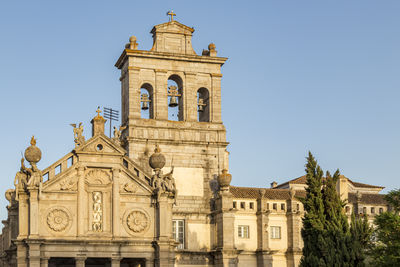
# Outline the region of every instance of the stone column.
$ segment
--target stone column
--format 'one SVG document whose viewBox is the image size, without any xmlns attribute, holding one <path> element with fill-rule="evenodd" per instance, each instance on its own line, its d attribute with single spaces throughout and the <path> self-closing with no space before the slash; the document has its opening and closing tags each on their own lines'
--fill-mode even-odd
<svg viewBox="0 0 400 267">
<path fill-rule="evenodd" d="M 156 239 L 157 241 L 152 244 L 155 249 L 155 262 L 154 266 L 158 266 L 162 267 L 167 266 L 174 266 L 174 264 L 171 264 L 171 259 L 174 259 L 174 255 L 172 239 L 172 207 L 174 200 L 170 198 L 165 194 L 162 194 L 158 200 L 156 210 L 156 226 L 157 224 Z"/>
<path fill-rule="evenodd" d="M 213 74 L 211 75 L 211 79 L 212 87 L 210 92 L 210 98 L 209 102 L 210 106 L 210 121 L 213 122 L 220 123 L 222 122 L 221 113 L 221 82 L 222 74 Z"/>
<path fill-rule="evenodd" d="M 29 195 L 29 237 L 32 238 L 37 238 L 39 233 L 39 218 L 40 218 L 39 214 L 39 210 L 38 195 L 39 189 L 36 187 L 30 187 L 29 189 L 28 187 Z"/>
<path fill-rule="evenodd" d="M 197 90 L 200 88 L 197 88 L 196 79 L 196 73 L 190 73 L 186 72 L 185 75 L 185 88 L 184 86 L 185 95 L 184 93 L 185 103 L 184 112 L 186 121 L 197 121 L 198 116 L 197 105 Z"/>
<path fill-rule="evenodd" d="M 25 243 L 21 241 L 16 241 L 17 249 L 17 266 L 20 267 L 27 267 L 27 247 Z"/>
<path fill-rule="evenodd" d="M 77 172 L 78 181 L 77 196 L 77 233 L 78 237 L 83 235 L 85 226 L 84 224 L 85 207 L 85 200 L 86 196 L 85 195 L 85 181 L 84 172 L 85 168 L 83 167 L 78 167 Z"/>
<path fill-rule="evenodd" d="M 113 236 L 117 238 L 120 234 L 120 210 L 119 212 L 120 204 L 119 183 L 119 181 L 120 169 L 114 169 L 116 168 L 112 169 L 113 177 L 113 184 L 112 193 L 113 191 L 112 200 L 112 211 L 113 217 L 112 221 L 113 227 Z"/>
<path fill-rule="evenodd" d="M 235 230 L 234 225 L 235 215 L 232 209 L 232 194 L 227 190 L 223 191 L 221 190 L 216 200 L 216 214 L 217 240 L 217 249 L 215 260 L 215 265 L 221 267 L 226 267 L 237 266 L 237 254 L 234 242 L 234 238 Z"/>
<path fill-rule="evenodd" d="M 41 266 L 40 253 L 40 245 L 42 245 L 38 242 L 34 242 L 30 241 L 29 246 L 29 267 L 39 267 Z"/>
<path fill-rule="evenodd" d="M 111 258 L 111 267 L 120 267 L 120 264 L 121 258 Z"/>
<path fill-rule="evenodd" d="M 49 258 L 43 257 L 40 259 L 40 267 L 48 267 L 48 264 Z"/>
<path fill-rule="evenodd" d="M 155 73 L 156 78 L 154 79 L 156 80 L 155 85 L 153 97 L 153 106 L 155 119 L 162 120 L 168 120 L 168 101 L 167 90 L 168 82 L 167 71 L 165 70 L 161 70 L 157 69 Z"/>
<path fill-rule="evenodd" d="M 78 267 L 85 267 L 85 265 L 86 257 L 76 257 L 75 260 L 75 266 Z"/>
<path fill-rule="evenodd" d="M 128 92 L 129 98 L 128 97 L 129 105 L 128 103 L 129 109 L 129 124 L 131 124 L 131 119 L 136 119 L 141 117 L 140 104 L 140 88 L 141 84 L 139 84 L 140 79 L 139 81 L 140 68 L 131 66 L 129 66 L 128 69 L 128 80 L 129 94 Z"/>
</svg>

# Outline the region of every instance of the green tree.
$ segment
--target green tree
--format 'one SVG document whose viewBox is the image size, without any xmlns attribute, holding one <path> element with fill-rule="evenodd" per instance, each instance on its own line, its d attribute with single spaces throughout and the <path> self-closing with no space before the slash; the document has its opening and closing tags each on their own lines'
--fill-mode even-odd
<svg viewBox="0 0 400 267">
<path fill-rule="evenodd" d="M 360 217 L 356 217 L 353 212 L 351 219 L 350 227 L 351 245 L 351 254 L 353 265 L 351 266 L 362 267 L 366 266 L 367 251 L 371 244 L 371 237 L 373 229 L 368 223 L 368 219 L 365 213 L 362 218 Z"/>
<path fill-rule="evenodd" d="M 300 262 L 300 267 L 331 266 L 345 267 L 352 266 L 363 267 L 365 258 L 364 251 L 370 236 L 370 229 L 366 219 L 362 220 L 354 217 L 352 227 L 349 226 L 348 219 L 343 210 L 345 204 L 341 199 L 336 189 L 336 185 L 340 175 L 339 169 L 332 176 L 328 171 L 324 179 L 322 170 L 310 152 L 307 158 L 306 171 L 306 196 L 302 201 L 304 205 L 305 213 L 303 220 L 302 236 L 304 241 L 303 256 Z"/>
<path fill-rule="evenodd" d="M 328 247 L 326 243 L 325 230 L 325 221 L 324 204 L 322 198 L 322 193 L 321 189 L 322 187 L 323 171 L 317 163 L 310 151 L 307 159 L 306 170 L 306 182 L 307 186 L 306 191 L 306 197 L 303 201 L 304 209 L 306 211 L 303 220 L 303 227 L 301 231 L 304 243 L 303 252 L 303 256 L 300 263 L 300 267 L 317 266 L 323 267 L 327 266 L 324 260 L 325 257 L 328 252 Z"/>
<path fill-rule="evenodd" d="M 376 241 L 373 246 L 371 251 L 371 255 L 375 266 L 400 266 L 400 218 L 399 214 L 400 206 L 400 190 L 398 189 L 389 192 L 385 197 L 385 199 L 390 205 L 393 209 L 393 211 L 384 212 L 376 216 L 374 222 L 376 226 L 374 233 Z"/>
</svg>

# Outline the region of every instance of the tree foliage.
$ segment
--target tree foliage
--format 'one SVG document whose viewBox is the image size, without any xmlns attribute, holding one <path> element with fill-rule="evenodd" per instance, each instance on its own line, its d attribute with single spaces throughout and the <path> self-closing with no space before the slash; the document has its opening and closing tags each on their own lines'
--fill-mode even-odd
<svg viewBox="0 0 400 267">
<path fill-rule="evenodd" d="M 395 212 L 388 211 L 383 213 L 376 216 L 374 223 L 376 226 L 374 233 L 376 241 L 373 246 L 371 250 L 371 255 L 373 259 L 375 266 L 400 266 L 400 218 L 399 214 L 400 206 L 400 190 L 398 189 L 390 192 L 385 196 L 386 201 L 390 204 L 394 211 Z"/>
<path fill-rule="evenodd" d="M 371 231 L 366 219 L 362 220 L 354 217 L 350 227 L 348 219 L 343 210 L 345 203 L 341 200 L 336 188 L 337 181 L 340 177 L 340 173 L 338 169 L 332 177 L 328 171 L 323 178 L 323 172 L 315 159 L 311 153 L 308 154 L 306 168 L 306 197 L 303 201 L 305 212 L 303 219 L 302 235 L 304 243 L 303 252 L 303 256 L 300 263 L 300 267 L 329 266 L 341 266 L 345 267 L 355 266 L 360 267 L 364 266 L 365 257 L 364 252 L 370 238 Z"/>
</svg>

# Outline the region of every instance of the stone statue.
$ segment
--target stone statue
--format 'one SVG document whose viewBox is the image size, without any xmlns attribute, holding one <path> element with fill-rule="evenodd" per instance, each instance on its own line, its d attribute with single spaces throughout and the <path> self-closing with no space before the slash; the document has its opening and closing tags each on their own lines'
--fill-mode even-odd
<svg viewBox="0 0 400 267">
<path fill-rule="evenodd" d="M 118 128 L 114 126 L 114 132 L 113 130 L 114 135 L 113 140 L 116 144 L 121 145 L 121 139 L 122 131 L 128 127 L 124 126 L 120 126 L 118 130 Z"/>
<path fill-rule="evenodd" d="M 20 171 L 16 173 L 14 181 L 14 184 L 17 191 L 20 189 L 25 189 L 26 185 L 27 185 L 28 177 L 27 173 L 25 171 L 26 168 L 24 164 L 24 158 L 21 158 L 21 164 Z"/>
<path fill-rule="evenodd" d="M 157 169 L 151 179 L 151 185 L 154 189 L 154 193 L 157 197 L 158 200 L 160 196 L 163 193 L 170 193 L 174 198 L 174 203 L 176 204 L 177 191 L 176 187 L 175 180 L 172 175 L 174 170 L 173 166 L 170 172 L 166 174 L 162 174 L 162 173 L 161 169 Z"/>
<path fill-rule="evenodd" d="M 31 167 L 32 168 L 26 168 L 24 164 L 23 165 L 23 160 L 21 160 L 21 171 L 27 175 L 27 181 L 26 185 L 29 189 L 29 187 L 35 187 L 40 188 L 43 181 L 43 177 L 42 173 L 38 168 L 36 164 L 40 161 L 41 157 L 41 153 L 40 149 L 36 146 L 36 141 L 34 137 L 32 135 L 31 142 L 31 146 L 26 149 L 25 152 L 25 159 L 30 163 Z"/>
<path fill-rule="evenodd" d="M 70 124 L 73 128 L 74 126 L 73 132 L 74 130 L 74 141 L 76 145 L 76 146 L 80 146 L 84 144 L 85 142 L 85 137 L 83 135 L 83 127 L 82 122 L 80 122 L 78 127 L 76 127 L 76 124 Z"/>
</svg>

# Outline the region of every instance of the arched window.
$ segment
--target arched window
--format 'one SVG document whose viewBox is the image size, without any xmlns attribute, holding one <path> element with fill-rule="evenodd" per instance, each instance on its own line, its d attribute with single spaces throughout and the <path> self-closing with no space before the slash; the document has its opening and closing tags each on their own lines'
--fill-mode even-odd
<svg viewBox="0 0 400 267">
<path fill-rule="evenodd" d="M 198 121 L 201 122 L 209 122 L 210 120 L 209 93 L 208 89 L 204 88 L 200 88 L 197 92 L 197 101 Z"/>
<path fill-rule="evenodd" d="M 168 79 L 168 93 L 167 91 L 168 99 L 168 118 L 169 120 L 178 121 L 183 121 L 184 116 L 183 111 L 183 82 L 181 78 L 177 75 L 171 75 Z"/>
<path fill-rule="evenodd" d="M 153 99 L 153 87 L 148 83 L 146 83 L 141 86 L 140 91 L 141 112 L 141 118 L 149 119 L 153 119 L 154 118 Z"/>
</svg>

